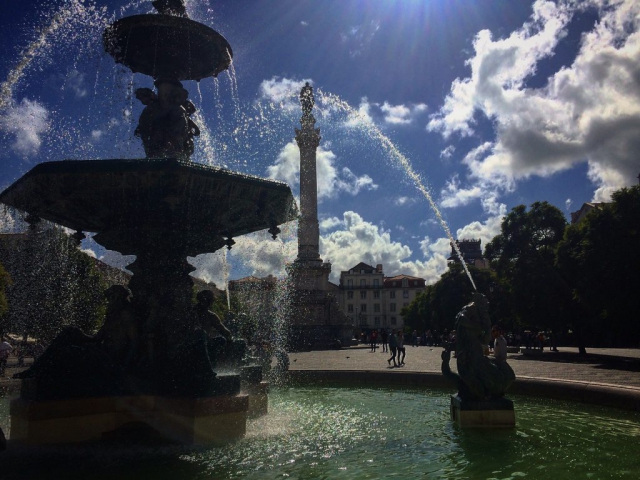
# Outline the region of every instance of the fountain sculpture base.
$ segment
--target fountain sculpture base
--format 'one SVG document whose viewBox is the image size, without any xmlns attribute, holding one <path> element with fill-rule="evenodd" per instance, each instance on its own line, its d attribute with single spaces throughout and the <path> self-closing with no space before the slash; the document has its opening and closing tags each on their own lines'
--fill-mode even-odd
<svg viewBox="0 0 640 480">
<path fill-rule="evenodd" d="M 18 398 L 11 403 L 11 446 L 30 446 L 85 443 L 106 440 L 119 440 L 126 441 L 142 437 L 147 440 L 196 445 L 207 445 L 220 446 L 241 438 L 245 435 L 249 400 L 248 394 L 198 398 L 175 398 L 155 396 L 135 396 L 91 398 L 28 402 Z"/>
<path fill-rule="evenodd" d="M 459 426 L 464 428 L 471 427 L 488 427 L 492 428 L 505 427 L 515 427 L 515 414 L 513 401 L 505 398 L 493 398 L 485 400 L 476 401 L 462 400 L 458 395 L 451 396 L 451 419 Z"/>
</svg>

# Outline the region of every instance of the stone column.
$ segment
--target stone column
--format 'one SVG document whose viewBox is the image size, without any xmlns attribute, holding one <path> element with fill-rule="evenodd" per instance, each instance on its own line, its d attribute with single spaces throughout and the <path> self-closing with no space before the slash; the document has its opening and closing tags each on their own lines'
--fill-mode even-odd
<svg viewBox="0 0 640 480">
<path fill-rule="evenodd" d="M 315 119 L 311 112 L 314 104 L 313 91 L 308 82 L 301 90 L 300 98 L 303 114 L 301 121 L 302 129 L 296 129 L 296 140 L 300 150 L 300 205 L 301 213 L 298 230 L 298 261 L 308 260 L 314 261 L 320 261 L 319 248 L 319 228 L 317 210 L 317 190 L 316 151 L 321 140 L 320 129 L 315 128 Z"/>
</svg>

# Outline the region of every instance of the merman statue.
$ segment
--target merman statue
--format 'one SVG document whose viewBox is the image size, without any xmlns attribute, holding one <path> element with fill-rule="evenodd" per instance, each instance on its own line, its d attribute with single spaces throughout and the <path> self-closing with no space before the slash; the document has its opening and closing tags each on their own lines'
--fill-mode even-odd
<svg viewBox="0 0 640 480">
<path fill-rule="evenodd" d="M 451 346 L 446 347 L 441 356 L 442 360 L 442 374 L 458 387 L 458 396 L 463 400 L 481 400 L 503 396 L 505 392 L 515 379 L 515 375 L 512 369 L 504 359 L 491 359 L 485 356 L 485 347 L 489 343 L 491 332 L 491 322 L 488 312 L 488 301 L 481 293 L 473 293 L 473 302 L 467 305 L 456 315 L 456 341 L 455 345 L 458 374 L 452 372 L 449 365 L 451 353 Z"/>
</svg>

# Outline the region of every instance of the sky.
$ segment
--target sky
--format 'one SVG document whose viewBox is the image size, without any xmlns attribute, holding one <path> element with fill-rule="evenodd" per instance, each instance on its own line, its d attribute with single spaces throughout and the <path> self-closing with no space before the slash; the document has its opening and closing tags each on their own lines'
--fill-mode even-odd
<svg viewBox="0 0 640 480">
<path fill-rule="evenodd" d="M 547 200 L 568 216 L 589 201 L 608 201 L 613 190 L 638 183 L 640 168 L 640 3 L 635 0 L 269 0 L 186 0 L 188 15 L 222 33 L 233 47 L 233 67 L 218 77 L 183 83 L 198 110 L 194 118 L 202 129 L 192 161 L 288 182 L 296 198 L 299 194 L 299 151 L 294 138 L 301 114 L 297 96 L 306 81 L 314 85 L 316 100 L 314 112 L 322 139 L 317 155 L 321 258 L 332 263 L 331 281 L 338 282 L 340 272 L 361 262 L 384 265 L 385 275 L 411 274 L 435 283 L 445 270 L 451 249 L 446 229 L 457 239 L 481 239 L 483 247 L 500 231 L 501 218 L 517 205 Z M 138 87 L 152 87 L 152 80 L 115 64 L 102 48 L 101 33 L 106 25 L 123 16 L 152 12 L 149 0 L 23 0 L 0 5 L 0 190 L 7 187 L 40 162 L 67 159 L 143 158 L 142 144 L 133 134 L 142 107 L 132 93 Z M 238 238 L 232 251 L 202 255 L 190 260 L 197 268 L 196 276 L 218 283 L 248 275 L 284 275 L 284 266 L 297 256 L 296 222 L 290 222 L 275 242 L 264 232 Z M 87 238 L 82 249 L 113 265 L 123 266 L 131 261 Z M 5 211 L 0 230 L 13 232 L 25 225 Z"/>
</svg>

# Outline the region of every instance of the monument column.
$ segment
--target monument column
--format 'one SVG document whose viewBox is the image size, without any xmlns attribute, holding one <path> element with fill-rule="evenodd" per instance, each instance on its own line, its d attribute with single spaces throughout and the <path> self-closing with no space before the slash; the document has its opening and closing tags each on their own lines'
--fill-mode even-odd
<svg viewBox="0 0 640 480">
<path fill-rule="evenodd" d="M 300 152 L 300 205 L 301 213 L 298 230 L 298 261 L 316 261 L 321 262 L 319 252 L 319 227 L 317 211 L 317 186 L 316 151 L 321 140 L 320 129 L 314 128 L 316 120 L 312 114 L 314 103 L 313 88 L 308 83 L 301 89 L 300 98 L 303 114 L 300 122 L 302 129 L 296 129 L 296 139 Z"/>
</svg>

